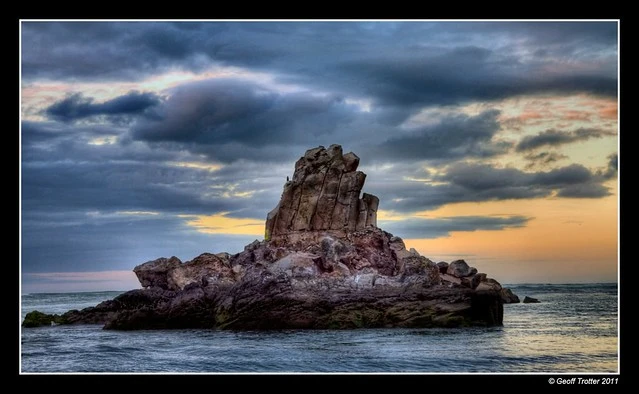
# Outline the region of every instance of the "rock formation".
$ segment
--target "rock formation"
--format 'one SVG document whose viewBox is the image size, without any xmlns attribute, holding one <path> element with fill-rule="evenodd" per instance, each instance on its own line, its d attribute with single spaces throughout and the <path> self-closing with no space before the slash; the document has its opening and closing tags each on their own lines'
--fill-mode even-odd
<svg viewBox="0 0 639 394">
<path fill-rule="evenodd" d="M 267 216 L 264 240 L 251 243 L 235 255 L 205 253 L 184 264 L 176 257 L 153 260 L 135 267 L 134 271 L 144 289 L 132 290 L 94 307 L 71 311 L 55 318 L 56 324 L 101 323 L 108 329 L 198 328 L 237 329 L 399 327 L 420 327 L 484 325 L 502 325 L 505 292 L 499 283 L 461 260 L 435 263 L 412 249 L 407 250 L 402 239 L 378 228 L 376 218 L 379 199 L 371 194 L 361 194 L 366 175 L 358 170 L 359 158 L 353 153 L 343 154 L 339 145 L 309 149 L 296 163 L 293 177 L 285 184 L 280 202 Z M 51 321 L 47 316 L 34 315 L 30 322 Z"/>
<path fill-rule="evenodd" d="M 512 290 L 507 288 L 503 288 L 500 290 L 500 294 L 504 303 L 506 304 L 515 303 L 520 303 L 520 300 L 518 296 L 511 291 Z"/>
<path fill-rule="evenodd" d="M 523 303 L 539 303 L 541 302 L 537 299 L 532 297 L 525 296 L 523 300 Z"/>
<path fill-rule="evenodd" d="M 367 174 L 357 170 L 360 158 L 351 152 L 344 155 L 340 145 L 332 145 L 327 149 L 320 147 L 308 150 L 296 163 L 292 180 L 286 182 L 279 204 L 267 215 L 265 234 L 265 240 L 289 239 L 296 234 L 321 231 L 342 236 L 350 232 L 376 226 L 379 200 L 376 196 L 365 193 L 359 198 Z"/>
</svg>

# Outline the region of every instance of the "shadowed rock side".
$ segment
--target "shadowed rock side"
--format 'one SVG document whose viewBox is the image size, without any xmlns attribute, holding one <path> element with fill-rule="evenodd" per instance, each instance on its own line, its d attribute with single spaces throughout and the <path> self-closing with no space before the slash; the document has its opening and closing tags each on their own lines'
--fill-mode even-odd
<svg viewBox="0 0 639 394">
<path fill-rule="evenodd" d="M 365 193 L 359 198 L 366 175 L 356 170 L 360 159 L 352 153 L 343 154 L 339 144 L 327 148 L 319 147 L 308 151 L 296 164 L 292 180 L 286 183 L 279 204 L 267 216 L 265 239 L 248 244 L 242 252 L 234 255 L 205 253 L 186 263 L 175 257 L 162 258 L 139 265 L 133 269 L 144 289 L 133 290 L 91 308 L 71 311 L 55 318 L 38 315 L 29 320 L 33 326 L 40 321 L 62 324 L 85 323 L 101 323 L 107 329 L 211 328 L 226 329 L 339 328 L 376 327 L 449 327 L 476 325 L 502 325 L 503 304 L 510 295 L 497 281 L 471 267 L 463 260 L 435 263 L 412 249 L 407 250 L 402 239 L 376 227 L 377 197 Z"/>
</svg>

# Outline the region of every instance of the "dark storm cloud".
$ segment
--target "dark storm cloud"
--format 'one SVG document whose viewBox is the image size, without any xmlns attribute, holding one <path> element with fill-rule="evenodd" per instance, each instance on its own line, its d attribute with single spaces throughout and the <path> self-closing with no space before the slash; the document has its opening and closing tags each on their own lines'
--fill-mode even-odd
<svg viewBox="0 0 639 394">
<path fill-rule="evenodd" d="M 516 149 L 518 152 L 522 152 L 536 149 L 540 147 L 549 146 L 558 146 L 580 141 L 584 141 L 595 138 L 601 138 L 607 136 L 613 136 L 617 134 L 607 130 L 588 128 L 580 128 L 569 132 L 550 129 L 532 136 L 526 136 L 517 144 Z"/>
<path fill-rule="evenodd" d="M 610 190 L 602 184 L 611 177 L 607 169 L 592 171 L 579 164 L 573 164 L 548 171 L 526 172 L 513 168 L 497 168 L 487 164 L 475 164 L 460 162 L 448 166 L 438 175 L 430 179 L 411 181 L 407 181 L 400 178 L 375 180 L 366 184 L 367 191 L 381 197 L 380 209 L 406 213 L 435 209 L 447 204 L 459 202 L 476 202 L 541 198 L 550 196 L 554 194 L 558 197 L 575 198 L 600 198 L 610 195 Z"/>
<path fill-rule="evenodd" d="M 545 172 L 528 173 L 514 168 L 498 168 L 485 164 L 456 163 L 449 167 L 444 175 L 440 176 L 439 180 L 446 181 L 464 188 L 470 191 L 479 192 L 491 190 L 496 190 L 507 187 L 534 187 L 557 186 L 588 182 L 595 177 L 588 169 L 581 165 L 575 164 Z"/>
<path fill-rule="evenodd" d="M 177 30 L 173 24 L 140 23 L 82 22 L 59 23 L 41 22 L 23 22 L 22 27 L 22 70 L 24 78 L 69 79 L 131 80 L 166 70 L 189 54 L 194 49 L 188 44 L 196 40 L 197 34 L 193 35 L 184 30 Z M 194 63 L 186 67 L 193 68 Z"/>
<path fill-rule="evenodd" d="M 533 218 L 521 216 L 495 217 L 490 216 L 460 216 L 456 217 L 432 218 L 414 218 L 398 221 L 380 221 L 381 228 L 403 238 L 437 238 L 447 236 L 453 231 L 502 230 L 508 228 L 514 228 L 523 227 Z"/>
<path fill-rule="evenodd" d="M 588 43 L 593 46 L 607 46 L 617 44 L 617 24 L 613 23 L 600 21 L 588 22 L 559 22 L 549 21 L 547 22 L 502 22 L 498 23 L 486 22 L 452 22 L 459 34 L 478 32 L 499 37 L 506 33 L 525 38 L 525 42 L 532 42 L 539 45 L 564 47 L 569 43 L 579 44 Z"/>
<path fill-rule="evenodd" d="M 139 146 L 134 149 L 119 149 L 114 145 L 104 145 L 100 146 L 88 144 L 95 138 L 114 138 L 126 131 L 126 129 L 112 124 L 96 124 L 86 125 L 51 122 L 40 122 L 24 121 L 20 124 L 22 129 L 21 148 L 23 166 L 35 163 L 45 166 L 51 162 L 63 162 L 72 163 L 77 162 L 115 160 L 143 160 L 147 159 L 154 160 L 165 157 L 167 153 L 162 151 L 151 152 L 147 149 Z"/>
<path fill-rule="evenodd" d="M 613 153 L 608 156 L 608 162 L 607 167 L 599 172 L 601 176 L 605 179 L 611 179 L 617 176 L 618 170 L 618 153 Z"/>
<path fill-rule="evenodd" d="M 424 106 L 433 105 L 446 105 L 478 100 L 485 101 L 496 100 L 519 95 L 545 93 L 573 93 L 584 92 L 616 98 L 617 90 L 617 79 L 613 76 L 595 74 L 589 75 L 577 75 L 570 73 L 563 75 L 547 75 L 535 65 L 523 63 L 518 59 L 483 48 L 468 47 L 455 49 L 445 54 L 433 56 L 425 53 L 420 56 L 419 51 L 397 57 L 381 57 L 345 62 L 339 66 L 340 71 L 352 78 L 360 79 L 365 94 L 376 98 L 380 105 Z"/>
<path fill-rule="evenodd" d="M 154 163 L 133 162 L 81 163 L 68 161 L 43 165 L 23 165 L 23 179 L 22 183 L 23 209 L 27 210 L 44 208 L 65 210 L 70 208 L 91 210 L 112 209 L 157 210 L 172 212 L 216 212 L 236 209 L 241 206 L 241 201 L 221 197 L 222 191 L 217 194 L 206 189 L 211 182 L 206 175 L 192 170 Z"/>
<path fill-rule="evenodd" d="M 22 69 L 24 78 L 91 79 L 134 79 L 176 69 L 198 71 L 214 65 L 234 66 L 273 73 L 280 80 L 357 97 L 369 97 L 378 106 L 402 106 L 408 109 L 426 105 L 454 104 L 470 100 L 493 100 L 521 94 L 584 92 L 616 97 L 616 23 L 381 23 L 324 22 L 166 23 L 73 23 L 25 22 L 22 35 Z"/>
<path fill-rule="evenodd" d="M 611 195 L 609 188 L 606 187 L 601 184 L 597 183 L 583 183 L 581 184 L 568 185 L 558 190 L 557 195 L 558 197 L 575 198 L 598 198 L 605 197 Z"/>
<path fill-rule="evenodd" d="M 134 136 L 152 141 L 157 140 L 180 141 L 186 140 L 201 143 L 250 142 L 257 145 L 304 141 L 307 137 L 300 134 L 301 130 L 310 135 L 332 134 L 340 126 L 347 124 L 355 118 L 356 107 L 345 102 L 342 97 L 332 95 L 326 96 L 314 96 L 307 93 L 293 93 L 283 94 L 246 81 L 229 79 L 219 79 L 184 85 L 176 89 L 174 93 L 165 105 L 165 117 L 158 123 L 151 121 L 134 129 Z"/>
<path fill-rule="evenodd" d="M 302 152 L 310 147 L 338 142 L 344 145 L 351 143 L 360 147 L 358 152 L 376 161 L 402 160 L 451 159 L 470 156 L 487 157 L 505 153 L 512 144 L 494 139 L 500 128 L 497 110 L 488 110 L 474 116 L 459 114 L 443 116 L 433 125 L 401 130 L 386 123 L 378 114 L 363 111 L 356 105 L 348 103 L 339 96 L 319 96 L 308 93 L 280 93 L 256 83 L 238 79 L 217 79 L 182 85 L 174 89 L 169 98 L 156 108 L 157 117 L 138 121 L 126 138 L 190 151 L 223 162 L 231 162 L 239 159 L 277 161 L 293 159 L 290 152 Z"/>
<path fill-rule="evenodd" d="M 65 122 L 69 122 L 94 116 L 103 115 L 110 116 L 143 114 L 152 107 L 160 104 L 160 98 L 156 95 L 152 93 L 142 93 L 133 91 L 116 98 L 102 103 L 94 103 L 92 98 L 85 97 L 80 93 L 74 94 L 49 106 L 45 111 L 46 115 L 52 119 Z"/>
<path fill-rule="evenodd" d="M 494 141 L 493 138 L 500 128 L 497 118 L 499 111 L 493 110 L 487 110 L 475 116 L 460 114 L 446 117 L 434 126 L 423 127 L 415 130 L 406 135 L 391 138 L 382 145 L 375 154 L 388 158 L 403 160 L 453 158 L 477 156 L 482 157 L 492 156 L 506 152 L 510 144 Z"/>
<path fill-rule="evenodd" d="M 215 171 L 199 167 L 207 164 L 204 158 L 179 149 L 156 147 L 152 149 L 146 144 L 139 142 L 90 145 L 91 138 L 103 136 L 101 127 L 67 125 L 60 127 L 49 123 L 25 122 L 23 126 L 22 167 L 22 192 L 23 210 L 51 210 L 62 211 L 79 209 L 105 211 L 120 209 L 182 213 L 211 214 L 222 212 L 233 212 L 257 205 L 250 199 L 263 200 L 275 206 L 277 197 L 271 190 L 280 182 L 274 182 L 273 176 L 284 179 L 288 174 L 275 163 L 266 166 L 253 162 L 240 162 L 222 167 Z M 237 198 L 248 193 L 249 197 Z"/>
<path fill-rule="evenodd" d="M 535 185 L 550 186 L 557 186 L 587 183 L 595 179 L 595 175 L 588 169 L 582 165 L 578 164 L 570 164 L 572 165 L 551 170 L 547 172 L 533 173 L 531 184 Z"/>
<path fill-rule="evenodd" d="M 28 151 L 31 149 L 24 149 L 25 146 L 30 147 L 34 144 L 45 142 L 70 136 L 76 137 L 78 133 L 77 129 L 70 128 L 63 124 L 55 122 L 44 122 L 22 121 L 21 126 L 23 151 Z M 102 133 L 94 132 L 89 133 L 93 135 L 99 135 Z"/>
<path fill-rule="evenodd" d="M 613 153 L 608 156 L 609 162 L 608 161 L 608 166 L 609 170 L 615 171 L 615 173 L 618 169 L 618 155 L 617 153 Z"/>
<path fill-rule="evenodd" d="M 217 79 L 182 85 L 174 89 L 169 98 L 157 109 L 158 117 L 139 121 L 132 129 L 129 139 L 158 144 L 178 146 L 196 153 L 203 153 L 219 161 L 228 162 L 240 159 L 256 160 L 260 158 L 269 160 L 290 158 L 291 146 L 299 145 L 298 152 L 306 150 L 316 142 L 329 141 L 362 116 L 357 106 L 346 103 L 340 96 L 317 96 L 306 93 L 279 93 L 258 84 L 236 79 Z"/>
</svg>

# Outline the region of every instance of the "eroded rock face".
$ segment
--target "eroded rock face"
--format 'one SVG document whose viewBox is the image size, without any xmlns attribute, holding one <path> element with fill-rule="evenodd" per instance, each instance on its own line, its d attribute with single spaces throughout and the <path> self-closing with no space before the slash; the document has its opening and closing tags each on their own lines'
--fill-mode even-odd
<svg viewBox="0 0 639 394">
<path fill-rule="evenodd" d="M 133 270 L 137 277 L 143 287 L 157 287 L 165 289 L 169 289 L 173 287 L 173 283 L 169 283 L 169 272 L 181 266 L 182 262 L 179 258 L 174 256 L 170 258 L 161 258 L 136 266 Z"/>
<path fill-rule="evenodd" d="M 135 267 L 134 271 L 145 289 L 130 291 L 97 306 L 79 311 L 70 311 L 55 318 L 63 324 L 82 323 L 103 323 L 107 329 L 210 328 L 235 329 L 398 327 L 420 327 L 482 325 L 501 325 L 503 316 L 502 286 L 462 260 L 436 264 L 413 249 L 407 250 L 403 240 L 377 227 L 376 215 L 379 204 L 379 198 L 365 193 L 360 197 L 366 175 L 358 170 L 359 158 L 353 153 L 343 154 L 340 145 L 332 145 L 327 149 L 320 147 L 309 150 L 297 161 L 292 179 L 285 184 L 280 203 L 267 215 L 265 240 L 251 242 L 240 254 L 206 253 L 184 263 L 175 257 L 153 260 Z M 50 321 L 49 317 L 37 315 L 32 321 Z"/>
<path fill-rule="evenodd" d="M 332 231 L 339 234 L 376 226 L 379 200 L 376 196 L 365 193 L 359 198 L 367 175 L 357 169 L 360 160 L 353 152 L 343 154 L 341 145 L 332 145 L 327 149 L 321 146 L 307 151 L 296 163 L 292 179 L 286 183 L 279 203 L 267 216 L 265 239 L 270 240 L 296 232 L 319 231 Z"/>
</svg>

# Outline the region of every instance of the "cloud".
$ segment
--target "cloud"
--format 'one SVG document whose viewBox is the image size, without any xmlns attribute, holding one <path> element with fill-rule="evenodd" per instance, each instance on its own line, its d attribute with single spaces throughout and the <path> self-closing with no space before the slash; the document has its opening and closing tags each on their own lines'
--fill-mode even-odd
<svg viewBox="0 0 639 394">
<path fill-rule="evenodd" d="M 524 95 L 586 93 L 609 97 L 617 97 L 616 74 L 608 70 L 596 70 L 589 67 L 571 67 L 564 64 L 558 66 L 554 61 L 560 61 L 561 57 L 544 62 L 534 61 L 523 55 L 518 55 L 503 49 L 492 48 L 486 41 L 480 45 L 450 46 L 445 49 L 426 47 L 395 50 L 382 56 L 374 54 L 362 59 L 347 60 L 337 65 L 341 75 L 360 80 L 361 94 L 374 98 L 374 102 L 381 106 L 419 107 L 457 104 L 475 101 L 492 101 Z"/>
<path fill-rule="evenodd" d="M 143 141 L 153 144 L 177 144 L 196 153 L 203 153 L 222 162 L 229 162 L 244 158 L 255 159 L 259 157 L 269 159 L 282 158 L 282 146 L 286 146 L 289 152 L 291 145 L 299 145 L 302 152 L 316 141 L 330 140 L 332 136 L 355 120 L 360 109 L 337 96 L 318 96 L 306 93 L 281 93 L 256 83 L 238 79 L 213 79 L 181 85 L 173 89 L 169 97 L 158 110 L 158 118 L 141 120 L 133 128 L 129 136 L 130 140 Z"/>
<path fill-rule="evenodd" d="M 500 111 L 494 110 L 487 110 L 477 115 L 473 116 L 462 114 L 457 114 L 444 117 L 434 125 L 414 129 L 403 135 L 390 138 L 377 149 L 372 156 L 398 160 L 453 159 L 463 157 L 488 157 L 505 153 L 511 145 L 505 142 L 496 141 L 495 136 L 500 129 L 500 125 L 497 119 Z"/>
<path fill-rule="evenodd" d="M 43 164 L 23 163 L 22 188 L 23 210 L 38 210 L 44 207 L 57 210 L 78 209 L 105 211 L 111 210 L 128 211 L 157 211 L 201 214 L 241 210 L 253 205 L 255 201 L 271 201 L 276 205 L 277 184 L 281 185 L 284 181 L 265 184 L 273 181 L 273 174 L 268 175 L 268 170 L 255 171 L 256 176 L 263 176 L 258 182 L 248 178 L 252 171 L 239 165 L 228 169 L 223 173 L 212 175 L 208 170 L 182 167 L 159 162 L 139 162 L 135 161 L 113 162 L 85 162 L 63 161 Z M 246 195 L 248 191 L 250 197 L 243 198 L 238 196 Z M 279 179 L 284 179 L 287 173 L 283 173 Z"/>
<path fill-rule="evenodd" d="M 581 184 L 568 185 L 558 190 L 557 195 L 558 197 L 575 198 L 598 198 L 607 196 L 611 194 L 608 188 L 598 183 L 583 183 Z"/>
<path fill-rule="evenodd" d="M 583 183 L 592 180 L 594 175 L 586 168 L 578 163 L 544 172 L 529 173 L 513 168 L 498 168 L 485 164 L 478 164 L 458 163 L 449 167 L 445 175 L 441 176 L 440 180 L 444 180 L 456 185 L 461 186 L 470 191 L 479 192 L 499 189 L 507 187 L 528 187 L 559 186 L 568 184 Z"/>
<path fill-rule="evenodd" d="M 188 260 L 204 252 L 237 252 L 257 237 L 248 235 L 204 234 L 186 225 L 186 219 L 169 215 L 153 216 L 141 218 L 132 218 L 128 215 L 118 215 L 107 213 L 92 216 L 83 211 L 66 211 L 49 215 L 35 211 L 26 211 L 28 216 L 22 220 L 22 262 L 23 272 L 32 273 L 45 272 L 129 270 L 137 265 L 153 259 L 175 255 L 184 261 Z"/>
<path fill-rule="evenodd" d="M 335 95 L 317 95 L 310 92 L 280 92 L 261 84 L 237 78 L 219 78 L 180 85 L 170 91 L 169 97 L 156 108 L 157 118 L 139 120 L 123 138 L 123 142 L 140 141 L 156 146 L 169 147 L 174 150 L 187 150 L 194 154 L 203 154 L 212 160 L 227 163 L 243 159 L 272 161 L 294 160 L 298 154 L 290 154 L 296 149 L 301 152 L 312 146 L 327 145 L 337 142 L 345 146 L 358 146 L 358 153 L 375 161 L 418 160 L 452 160 L 462 157 L 490 157 L 508 152 L 512 144 L 498 139 L 496 135 L 500 130 L 499 111 L 487 110 L 473 116 L 462 114 L 442 115 L 437 122 L 427 126 L 403 127 L 388 122 L 394 110 L 364 111 L 360 106 Z M 408 114 L 400 110 L 399 118 L 404 119 Z"/>
<path fill-rule="evenodd" d="M 476 202 L 540 198 L 554 196 L 562 198 L 601 198 L 611 194 L 610 189 L 602 185 L 607 179 L 602 174 L 603 170 L 592 171 L 580 164 L 573 164 L 547 171 L 527 172 L 514 168 L 498 168 L 488 164 L 463 162 L 456 162 L 441 169 L 437 175 L 414 181 L 408 181 L 396 178 L 377 180 L 367 184 L 367 190 L 381 198 L 380 207 L 385 210 L 408 213 L 434 209 L 447 204 L 462 202 Z"/>
<path fill-rule="evenodd" d="M 199 72 L 222 67 L 263 72 L 275 77 L 278 81 L 297 84 L 318 90 L 328 90 L 351 97 L 369 98 L 378 106 L 402 106 L 409 109 L 427 105 L 455 104 L 475 100 L 494 100 L 525 94 L 587 93 L 617 97 L 617 26 L 616 22 L 493 23 L 379 22 L 219 22 L 189 23 L 139 22 L 135 23 L 107 22 L 92 23 L 24 22 L 22 26 L 22 74 L 25 79 L 133 80 L 174 70 Z"/>
<path fill-rule="evenodd" d="M 403 238 L 417 239 L 430 238 L 438 238 L 448 236 L 454 231 L 475 231 L 488 230 L 492 231 L 503 230 L 509 228 L 516 228 L 523 227 L 533 218 L 521 216 L 509 216 L 505 217 L 491 216 L 459 216 L 455 217 L 429 218 L 414 218 L 396 221 L 380 221 L 380 226 L 386 230 L 394 234 Z"/>
<path fill-rule="evenodd" d="M 607 167 L 599 171 L 599 175 L 606 179 L 611 179 L 617 176 L 618 170 L 618 153 L 613 153 L 607 156 L 608 160 Z"/>
<path fill-rule="evenodd" d="M 618 155 L 617 153 L 613 153 L 608 156 L 609 161 L 608 164 L 608 168 L 611 170 L 617 171 L 618 169 Z"/>
<path fill-rule="evenodd" d="M 572 164 L 567 166 L 558 168 L 545 172 L 540 172 L 532 174 L 530 184 L 544 186 L 557 186 L 587 183 L 595 179 L 595 175 L 588 169 L 580 164 Z M 520 176 L 525 177 L 523 171 Z"/>
<path fill-rule="evenodd" d="M 141 93 L 133 91 L 116 98 L 102 103 L 94 103 L 92 98 L 83 97 L 82 93 L 74 94 L 49 106 L 45 111 L 46 115 L 52 119 L 64 122 L 69 122 L 95 116 L 104 115 L 109 116 L 145 114 L 150 108 L 160 104 L 160 98 L 156 95 L 152 93 Z"/>
<path fill-rule="evenodd" d="M 553 129 L 550 129 L 532 136 L 526 136 L 517 144 L 516 149 L 519 152 L 523 152 L 536 149 L 545 146 L 558 146 L 580 141 L 585 141 L 594 138 L 602 138 L 608 136 L 613 136 L 617 134 L 606 130 L 590 128 L 581 128 L 568 132 L 566 132 Z"/>
<path fill-rule="evenodd" d="M 537 153 L 528 153 L 523 157 L 530 162 L 526 165 L 526 169 L 530 169 L 534 167 L 543 167 L 561 160 L 567 159 L 568 156 L 561 154 L 553 152 L 541 152 Z"/>
</svg>

